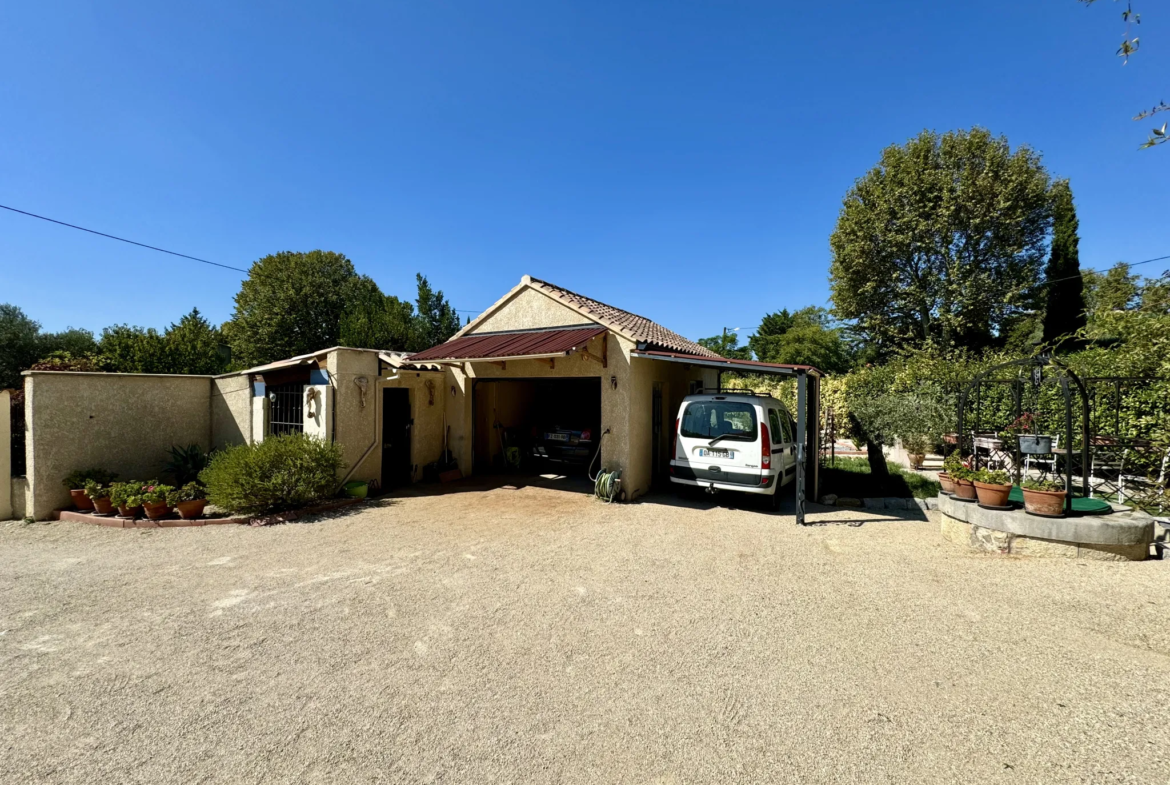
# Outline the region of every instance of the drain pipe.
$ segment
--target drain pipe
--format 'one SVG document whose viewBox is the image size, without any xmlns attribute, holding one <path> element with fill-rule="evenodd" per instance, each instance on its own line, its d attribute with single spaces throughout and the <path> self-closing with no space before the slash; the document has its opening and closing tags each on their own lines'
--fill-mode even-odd
<svg viewBox="0 0 1170 785">
<path fill-rule="evenodd" d="M 338 486 L 339 490 L 348 482 L 356 471 L 364 462 L 380 442 L 381 438 L 380 427 L 380 411 L 377 407 L 375 410 L 375 431 L 373 440 L 371 444 L 354 464 L 342 480 Z M 399 379 L 401 373 L 396 371 L 393 375 L 386 377 L 378 377 L 375 382 L 395 381 Z M 375 395 L 374 406 L 378 406 L 377 396 Z M 374 391 L 377 392 L 379 388 L 375 385 Z"/>
</svg>

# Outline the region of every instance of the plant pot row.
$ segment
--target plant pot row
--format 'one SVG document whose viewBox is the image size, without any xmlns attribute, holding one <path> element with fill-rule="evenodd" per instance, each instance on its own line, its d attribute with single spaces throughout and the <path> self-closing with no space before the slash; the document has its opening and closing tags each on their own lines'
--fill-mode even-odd
<svg viewBox="0 0 1170 785">
<path fill-rule="evenodd" d="M 966 479 L 953 478 L 945 473 L 940 473 L 939 477 L 943 492 L 958 499 L 968 501 L 976 501 L 984 507 L 1001 508 L 1009 506 L 1012 485 L 992 484 Z M 1025 512 L 1038 515 L 1056 517 L 1063 515 L 1066 495 L 1065 491 L 1050 491 L 1026 488 L 1022 488 Z"/>
<path fill-rule="evenodd" d="M 133 519 L 144 515 L 151 520 L 161 519 L 176 512 L 183 520 L 193 520 L 202 517 L 208 500 L 202 499 L 179 502 L 172 507 L 165 502 L 149 502 L 138 506 L 130 507 L 123 505 L 115 507 L 108 496 L 91 499 L 84 490 L 71 490 L 71 495 L 75 508 L 81 512 L 93 512 L 99 515 L 110 515 L 116 511 L 120 517 Z"/>
</svg>

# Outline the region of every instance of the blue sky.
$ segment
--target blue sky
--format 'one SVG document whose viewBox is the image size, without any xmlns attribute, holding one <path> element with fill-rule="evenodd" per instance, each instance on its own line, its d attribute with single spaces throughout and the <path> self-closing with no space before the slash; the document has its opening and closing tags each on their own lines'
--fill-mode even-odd
<svg viewBox="0 0 1170 785">
<path fill-rule="evenodd" d="M 877 159 L 881 149 L 920 132 L 982 125 L 1041 151 L 1051 172 L 1071 179 L 1080 215 L 1082 265 L 1094 267 L 1170 254 L 1165 201 L 1170 148 L 1138 152 L 1147 125 L 1128 120 L 1137 110 L 1169 98 L 1170 8 L 1140 0 L 1142 52 L 1124 68 L 1113 54 L 1122 34 L 1119 5 L 1103 0 L 1088 9 L 1073 0 L 957 2 L 577 2 L 89 3 L 8 3 L 0 19 L 0 203 L 243 268 L 268 252 L 322 248 L 343 252 L 387 292 L 413 298 L 413 275 L 422 270 L 459 310 L 486 308 L 527 273 L 645 315 L 695 339 L 739 326 L 751 329 L 767 311 L 827 303 L 828 242 L 844 193 Z M 227 319 L 242 275 L 158 254 L 0 211 L 0 302 L 14 302 L 49 329 L 128 323 L 162 327 L 196 306 L 215 322 Z"/>
</svg>

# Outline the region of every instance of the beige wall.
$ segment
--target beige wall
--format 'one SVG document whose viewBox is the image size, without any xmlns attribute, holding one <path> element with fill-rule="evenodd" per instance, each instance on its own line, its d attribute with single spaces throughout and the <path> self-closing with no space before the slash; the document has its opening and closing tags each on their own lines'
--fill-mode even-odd
<svg viewBox="0 0 1170 785">
<path fill-rule="evenodd" d="M 211 377 L 89 373 L 35 372 L 25 373 L 27 440 L 27 473 L 31 503 L 26 513 L 41 521 L 69 502 L 69 494 L 60 481 L 73 470 L 98 467 L 117 472 L 121 480 L 157 478 L 168 459 L 167 450 L 174 445 L 198 444 L 206 451 L 211 445 Z"/>
<path fill-rule="evenodd" d="M 590 320 L 540 291 L 526 287 L 515 294 L 497 311 L 475 326 L 469 333 L 494 332 L 588 324 Z"/>
<path fill-rule="evenodd" d="M 13 484 L 11 476 L 11 413 L 10 392 L 6 390 L 0 390 L 0 521 L 12 519 L 12 498 Z"/>
<path fill-rule="evenodd" d="M 440 459 L 443 449 L 443 436 L 447 413 L 447 401 L 450 397 L 451 377 L 443 372 L 402 371 L 396 374 L 396 378 L 384 380 L 379 384 L 378 407 L 383 405 L 381 389 L 392 388 L 404 388 L 408 390 L 413 424 L 411 432 L 411 449 L 412 477 L 415 481 L 421 479 L 422 470 L 425 465 Z M 361 479 L 371 479 L 381 476 L 381 449 L 377 449 L 377 472 Z M 379 440 L 381 433 L 380 418 L 378 428 Z M 379 409 L 379 418 L 385 416 Z"/>
<path fill-rule="evenodd" d="M 381 463 L 380 446 L 381 434 L 377 431 L 379 406 L 377 388 L 379 361 L 376 353 L 349 349 L 338 349 L 328 353 L 326 365 L 334 391 L 333 433 L 335 442 L 341 447 L 347 474 L 354 479 L 368 480 L 379 476 Z M 361 376 L 367 378 L 367 392 L 363 406 L 360 389 L 354 381 Z"/>
<path fill-rule="evenodd" d="M 211 412 L 212 446 L 217 449 L 230 445 L 248 443 L 252 442 L 252 388 L 248 374 L 213 379 L 210 393 Z"/>
</svg>

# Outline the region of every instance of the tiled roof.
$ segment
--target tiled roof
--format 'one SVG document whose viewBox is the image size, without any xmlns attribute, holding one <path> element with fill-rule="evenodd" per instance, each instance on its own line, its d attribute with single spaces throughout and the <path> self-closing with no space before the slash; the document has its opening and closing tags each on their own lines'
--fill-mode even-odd
<svg viewBox="0 0 1170 785">
<path fill-rule="evenodd" d="M 638 341 L 643 341 L 653 347 L 704 357 L 721 357 L 715 353 L 646 318 L 600 302 L 532 277 L 531 284 L 545 293 L 583 312 L 600 323 L 613 326 Z"/>
</svg>

